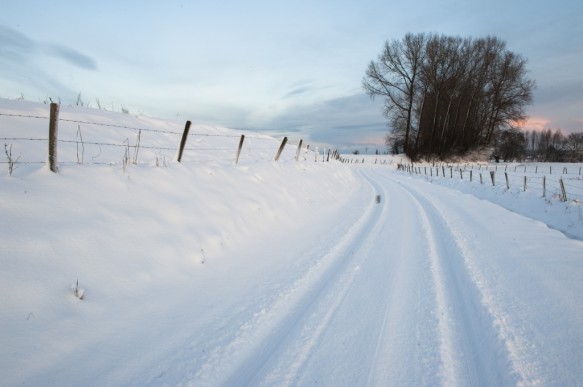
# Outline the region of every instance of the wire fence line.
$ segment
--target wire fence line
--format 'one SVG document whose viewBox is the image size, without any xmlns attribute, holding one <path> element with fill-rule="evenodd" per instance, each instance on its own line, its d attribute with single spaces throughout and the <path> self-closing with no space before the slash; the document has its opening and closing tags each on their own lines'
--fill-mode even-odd
<svg viewBox="0 0 583 387">
<path fill-rule="evenodd" d="M 85 163 L 98 164 L 110 164 L 125 163 L 129 152 L 135 153 L 131 164 L 149 164 L 164 159 L 164 163 L 175 159 L 178 151 L 187 155 L 183 162 L 203 162 L 215 159 L 232 160 L 237 149 L 237 162 L 245 138 L 244 152 L 255 152 L 250 157 L 261 160 L 273 160 L 276 150 L 278 159 L 286 142 L 288 146 L 284 153 L 291 157 L 299 158 L 302 141 L 288 141 L 286 136 L 283 140 L 267 136 L 242 134 L 190 132 L 186 129 L 182 132 L 172 129 L 167 130 L 144 126 L 102 122 L 72 118 L 65 113 L 60 118 L 57 105 L 54 126 L 58 126 L 58 138 L 51 139 L 50 130 L 53 113 L 52 103 L 50 116 L 0 112 L 0 118 L 19 120 L 37 119 L 48 120 L 49 129 L 46 138 L 20 136 L 16 135 L 0 137 L 4 144 L 6 157 L 0 163 L 13 165 L 22 164 L 42 164 L 48 161 L 37 159 L 46 155 L 46 148 L 41 148 L 37 145 L 22 145 L 12 150 L 13 143 L 40 143 L 44 147 L 43 142 L 49 144 L 49 161 L 51 150 L 51 141 L 56 147 L 58 143 L 59 164 Z M 13 122 L 0 122 L 0 126 L 18 126 Z M 306 154 L 317 150 L 306 145 Z M 98 128 L 114 129 L 115 131 L 101 132 Z M 150 151 L 146 155 L 142 151 L 138 161 L 138 152 L 142 150 Z M 21 158 L 23 146 L 26 154 Z M 208 152 L 207 157 L 198 152 Z M 209 152 L 219 152 L 212 157 Z M 289 146 L 297 146 L 297 152 Z M 184 137 L 179 147 L 180 136 Z"/>
<path fill-rule="evenodd" d="M 126 125 L 110 124 L 99 122 L 81 120 L 69 119 L 59 117 L 59 122 L 65 122 L 100 126 L 124 129 L 128 129 L 136 131 L 171 134 L 177 135 L 181 135 L 184 133 L 179 132 L 141 127 L 128 126 Z M 188 136 L 199 137 L 225 137 L 238 138 L 241 136 L 234 134 L 230 135 L 224 134 L 218 134 L 195 132 L 190 132 Z M 0 112 L 0 116 L 14 117 L 23 118 L 47 119 L 51 118 L 47 116 L 42 116 L 18 114 L 4 113 Z M 246 138 L 251 139 L 272 141 L 277 139 L 264 136 L 250 136 L 246 135 Z M 24 138 L 14 138 L 17 139 L 26 139 Z M 6 140 L 11 138 L 2 138 Z M 295 141 L 296 145 L 299 141 Z"/>
<path fill-rule="evenodd" d="M 530 173 L 522 165 L 519 172 L 514 172 L 514 168 L 500 168 L 490 165 L 482 165 L 476 169 L 462 165 L 444 165 L 436 166 L 430 165 L 398 164 L 397 169 L 411 174 L 422 175 L 432 178 L 454 179 L 463 182 L 488 185 L 518 192 L 535 191 L 540 193 L 542 197 L 555 197 L 565 202 L 570 201 L 580 204 L 583 202 L 583 177 L 580 173 L 580 165 L 572 165 L 572 174 L 567 173 L 569 167 L 559 165 L 554 167 L 557 171 L 552 175 L 552 168 L 543 168 L 547 173 L 540 172 L 536 166 L 530 166 Z"/>
</svg>

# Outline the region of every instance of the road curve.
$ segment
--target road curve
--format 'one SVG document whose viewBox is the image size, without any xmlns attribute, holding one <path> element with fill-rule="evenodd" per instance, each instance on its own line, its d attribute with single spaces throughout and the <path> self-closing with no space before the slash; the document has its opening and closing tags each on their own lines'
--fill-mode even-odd
<svg viewBox="0 0 583 387">
<path fill-rule="evenodd" d="M 349 219 L 357 219 L 349 225 L 339 221 L 342 215 L 329 219 L 331 231 L 316 244 L 297 252 L 308 256 L 298 260 L 313 263 L 294 272 L 290 280 L 259 304 L 249 304 L 255 309 L 219 340 L 201 343 L 210 353 L 193 367 L 181 385 L 371 385 L 574 385 L 583 374 L 580 357 L 583 352 L 583 308 L 577 298 L 583 294 L 581 256 L 583 243 L 571 240 L 541 224 L 470 196 L 378 168 L 355 169 L 364 182 L 359 194 L 367 196 L 368 204 L 346 208 Z M 556 245 L 557 258 L 546 256 L 542 247 L 549 243 Z"/>
</svg>

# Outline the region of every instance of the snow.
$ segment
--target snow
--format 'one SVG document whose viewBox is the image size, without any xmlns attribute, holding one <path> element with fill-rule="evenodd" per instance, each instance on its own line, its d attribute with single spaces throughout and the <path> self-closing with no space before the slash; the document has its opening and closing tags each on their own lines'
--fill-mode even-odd
<svg viewBox="0 0 583 387">
<path fill-rule="evenodd" d="M 59 174 L 53 174 L 45 164 L 48 119 L 21 116 L 48 117 L 48 106 L 24 101 L 0 100 L 0 135 L 21 161 L 10 176 L 5 162 L 0 179 L 0 385 L 188 385 L 578 385 L 583 376 L 583 282 L 583 225 L 578 201 L 562 202 L 551 192 L 545 200 L 539 193 L 395 170 L 401 159 L 388 156 L 364 156 L 365 164 L 315 161 L 313 150 L 295 160 L 298 139 L 292 138 L 279 162 L 273 160 L 281 140 L 247 132 L 239 164 L 233 162 L 241 132 L 210 125 L 193 124 L 182 164 L 174 160 L 184 123 L 75 107 L 61 107 L 59 130 L 59 143 Z M 139 131 L 141 147 L 135 164 L 122 165 L 127 146 L 136 145 Z M 78 154 L 77 134 L 81 131 L 85 153 Z"/>
</svg>

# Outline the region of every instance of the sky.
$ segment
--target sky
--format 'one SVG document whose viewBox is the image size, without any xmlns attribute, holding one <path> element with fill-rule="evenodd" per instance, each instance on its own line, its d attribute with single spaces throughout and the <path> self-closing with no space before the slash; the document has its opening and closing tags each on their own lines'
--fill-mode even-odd
<svg viewBox="0 0 583 387">
<path fill-rule="evenodd" d="M 289 136 L 345 149 L 384 150 L 383 139 L 388 130 L 387 121 L 382 114 L 382 99 L 371 100 L 362 89 L 361 83 L 368 63 L 378 57 L 386 40 L 400 39 L 407 33 L 434 33 L 475 38 L 493 35 L 506 42 L 509 50 L 527 58 L 528 78 L 536 80 L 533 102 L 525 111 L 529 117 L 524 129 L 561 129 L 566 133 L 583 130 L 583 2 L 576 0 L 541 1 L 537 0 L 439 0 L 349 1 L 337 0 L 255 1 L 202 1 L 170 0 L 164 1 L 0 0 L 0 97 L 44 101 L 51 99 L 75 105 L 78 95 L 89 106 L 163 118 L 214 124 L 235 128 Z"/>
</svg>

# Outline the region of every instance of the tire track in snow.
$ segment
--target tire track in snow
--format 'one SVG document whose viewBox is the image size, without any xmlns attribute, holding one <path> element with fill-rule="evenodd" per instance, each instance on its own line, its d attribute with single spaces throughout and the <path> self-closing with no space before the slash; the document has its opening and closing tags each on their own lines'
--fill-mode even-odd
<svg viewBox="0 0 583 387">
<path fill-rule="evenodd" d="M 512 355 L 503 349 L 508 343 L 504 340 L 500 341 L 497 332 L 498 316 L 492 313 L 490 305 L 484 304 L 484 293 L 476 279 L 476 275 L 467 265 L 470 259 L 470 253 L 457 234 L 453 234 L 444 214 L 426 193 L 422 193 L 383 174 L 376 172 L 376 176 L 393 184 L 399 184 L 416 204 L 424 235 L 428 243 L 428 250 L 435 289 L 435 298 L 440 336 L 441 382 L 446 385 L 475 385 L 484 380 L 498 384 L 516 383 L 516 367 Z M 500 374 L 499 369 L 507 370 Z"/>
<path fill-rule="evenodd" d="M 395 385 L 427 385 L 434 384 L 439 372 L 438 332 L 434 299 L 435 288 L 424 244 L 419 242 L 416 232 L 419 227 L 419 219 L 414 215 L 418 208 L 401 187 L 392 183 L 388 184 L 377 176 L 371 177 L 371 171 L 362 171 L 363 176 L 372 184 L 381 186 L 387 198 L 391 203 L 391 210 L 385 221 L 388 229 L 387 242 L 380 246 L 389 251 L 393 258 L 390 262 L 391 285 L 385 295 L 387 300 L 383 306 L 384 310 L 378 322 L 380 326 L 372 360 L 368 370 L 366 386 Z"/>
<path fill-rule="evenodd" d="M 444 255 L 437 238 L 437 234 L 431 222 L 425 209 L 417 199 L 413 196 L 418 208 L 418 213 L 420 217 L 424 236 L 428 242 L 428 251 L 433 279 L 435 286 L 435 297 L 438 319 L 438 324 L 440 335 L 440 347 L 441 361 L 442 383 L 445 385 L 455 385 L 460 383 L 459 368 L 462 366 L 456 354 L 454 319 L 451 313 L 452 301 L 448 298 L 447 289 L 446 276 L 443 265 Z M 471 378 L 469 385 L 475 385 L 475 380 L 469 371 L 468 374 Z"/>
<path fill-rule="evenodd" d="M 380 214 L 375 209 L 374 197 L 368 188 L 370 202 L 363 215 L 347 230 L 342 227 L 337 228 L 327 237 L 317 256 L 316 262 L 297 279 L 273 298 L 271 302 L 253 314 L 251 318 L 243 323 L 227 342 L 215 348 L 205 363 L 201 365 L 191 381 L 183 384 L 188 385 L 245 385 L 254 384 L 270 372 L 269 368 L 290 336 L 297 333 L 302 321 L 306 319 L 324 294 L 334 294 L 333 288 L 338 292 L 335 298 L 326 301 L 330 306 L 310 336 L 304 339 L 304 344 L 298 351 L 292 368 L 297 371 L 309 357 L 310 351 L 316 344 L 321 334 L 348 290 L 352 281 L 358 272 L 358 257 L 362 257 L 355 251 L 361 240 L 366 239 L 371 229 L 380 224 Z M 279 383 L 292 382 L 295 373 L 286 372 L 287 375 L 275 374 Z"/>
<path fill-rule="evenodd" d="M 417 195 L 423 195 L 424 199 L 429 203 L 442 220 L 449 233 L 454 240 L 457 247 L 462 253 L 463 261 L 468 276 L 480 295 L 480 302 L 490 317 L 491 324 L 495 331 L 499 340 L 505 349 L 505 354 L 515 377 L 513 383 L 520 385 L 538 385 L 543 384 L 542 378 L 534 372 L 538 367 L 529 361 L 526 352 L 531 346 L 521 333 L 510 324 L 511 318 L 497 305 L 494 295 L 487 285 L 488 282 L 479 269 L 473 252 L 465 239 L 463 232 L 458 225 L 452 223 L 449 217 L 435 199 L 426 194 L 422 194 L 416 189 L 408 188 L 415 191 Z"/>
<path fill-rule="evenodd" d="M 425 209 L 416 197 L 407 189 L 403 186 L 403 192 L 412 202 L 416 208 L 422 231 L 423 238 L 426 242 L 427 253 L 432 276 L 433 288 L 439 336 L 439 350 L 441 362 L 440 371 L 442 380 L 440 381 L 445 385 L 455 385 L 459 379 L 457 370 L 460 361 L 456 360 L 452 317 L 449 312 L 449 303 L 446 291 L 446 285 L 442 266 L 440 261 L 443 259 L 441 250 L 431 222 Z M 385 179 L 389 184 L 394 184 L 391 180 L 380 174 L 376 174 L 377 178 Z"/>
<path fill-rule="evenodd" d="M 323 335 L 328 329 L 337 312 L 352 289 L 355 278 L 360 272 L 361 267 L 370 257 L 370 251 L 376 243 L 387 219 L 390 206 L 384 203 L 380 207 L 382 211 L 377 211 L 376 215 L 368 220 L 367 225 L 360 231 L 360 237 L 354 239 L 350 254 L 352 257 L 350 265 L 346 266 L 326 288 L 321 297 L 317 299 L 314 306 L 302 321 L 303 326 L 294 339 L 292 345 L 284 351 L 287 352 L 260 383 L 262 385 L 289 385 L 302 384 L 301 379 L 303 369 L 310 360 Z M 380 195 L 382 201 L 386 201 L 388 197 L 386 190 L 380 185 L 366 178 L 376 196 Z"/>
</svg>

